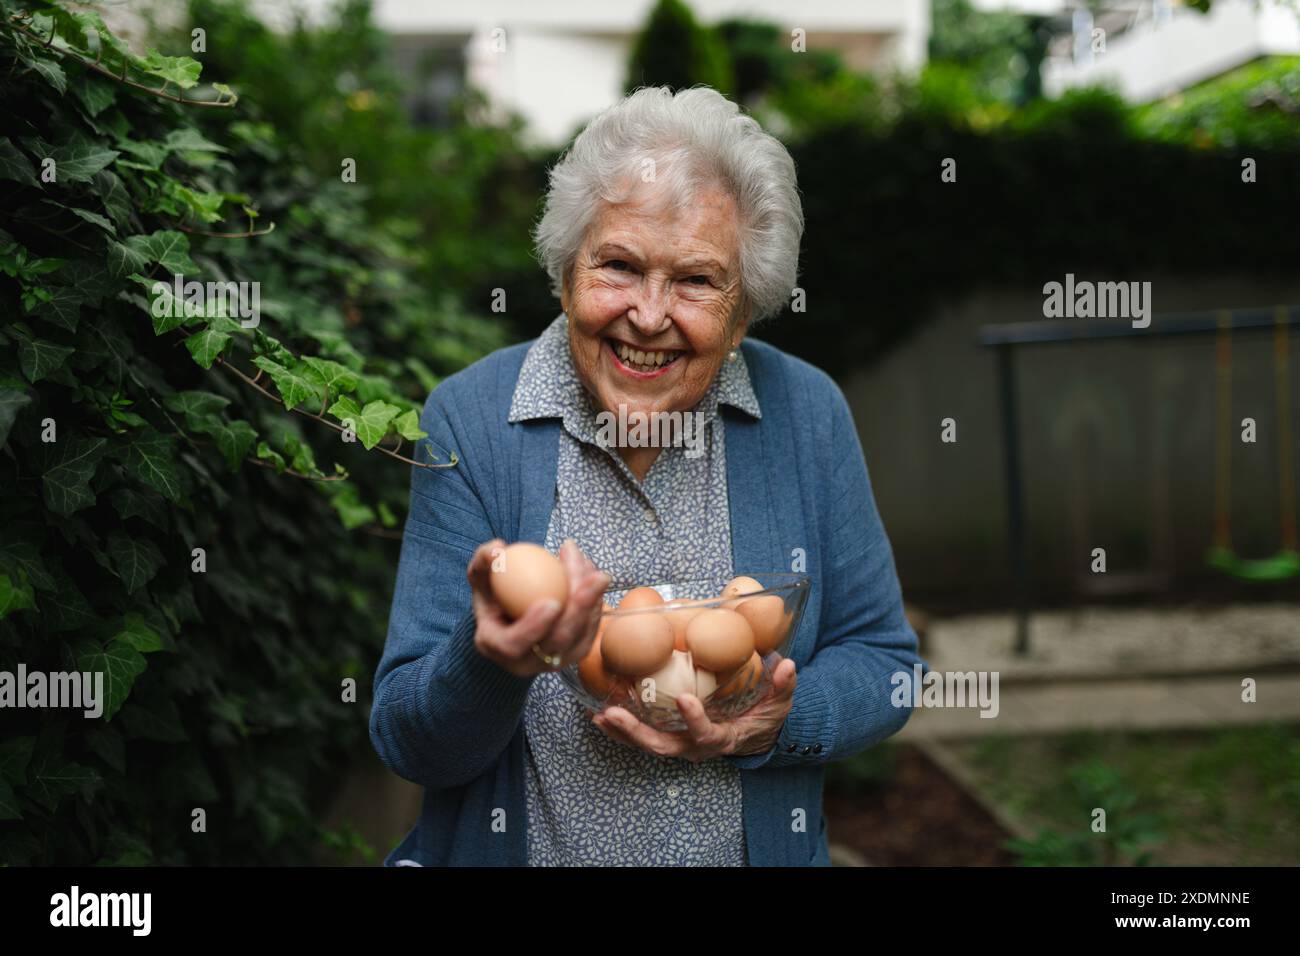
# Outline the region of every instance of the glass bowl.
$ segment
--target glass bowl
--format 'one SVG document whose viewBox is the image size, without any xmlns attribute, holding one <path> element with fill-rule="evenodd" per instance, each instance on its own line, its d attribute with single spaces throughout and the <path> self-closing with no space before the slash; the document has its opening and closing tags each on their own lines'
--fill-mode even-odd
<svg viewBox="0 0 1300 956">
<path fill-rule="evenodd" d="M 634 586 L 610 588 L 603 596 L 609 608 L 602 616 L 600 637 L 586 660 L 557 672 L 577 697 L 590 710 L 597 713 L 611 706 L 622 706 L 643 722 L 665 732 L 685 731 L 686 725 L 676 705 L 676 694 L 689 692 L 698 696 L 711 720 L 729 720 L 743 713 L 767 693 L 775 667 L 787 655 L 797 632 L 812 584 L 806 575 L 780 572 L 747 572 L 739 576 L 753 578 L 763 588 L 737 597 L 724 597 L 721 592 L 733 578 L 693 580 L 643 585 L 657 592 L 666 604 L 623 610 L 615 609 Z M 705 637 L 719 623 L 742 643 L 752 638 L 755 650 L 741 667 L 715 672 L 701 665 L 691 647 L 703 653 L 715 645 Z M 612 669 L 599 643 L 608 632 L 618 634 L 621 648 L 647 649 L 657 662 L 649 673 L 623 662 L 620 670 Z M 687 644 L 687 627 L 701 611 L 732 610 L 739 617 L 713 615 L 709 627 L 694 629 Z M 665 617 L 673 635 L 673 654 L 661 665 L 665 626 L 648 618 Z"/>
</svg>

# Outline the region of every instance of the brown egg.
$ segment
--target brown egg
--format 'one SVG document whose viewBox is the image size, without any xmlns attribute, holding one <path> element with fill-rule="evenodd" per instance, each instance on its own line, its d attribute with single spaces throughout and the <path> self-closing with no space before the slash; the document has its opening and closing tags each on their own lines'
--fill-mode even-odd
<svg viewBox="0 0 1300 956">
<path fill-rule="evenodd" d="M 758 685 L 762 677 L 763 671 L 761 658 L 755 652 L 744 665 L 728 676 L 719 675 L 719 682 L 715 694 L 715 699 L 719 699 L 748 692 Z"/>
<path fill-rule="evenodd" d="M 560 560 L 541 546 L 526 541 L 507 546 L 493 561 L 493 569 L 489 579 L 493 595 L 511 618 L 519 618 L 538 600 L 553 598 L 563 605 L 567 600 L 569 589 L 567 574 Z"/>
<path fill-rule="evenodd" d="M 760 655 L 765 655 L 775 650 L 786 636 L 792 617 L 786 613 L 783 599 L 777 595 L 763 595 L 740 600 L 734 609 L 749 622 L 754 635 L 755 648 Z"/>
<path fill-rule="evenodd" d="M 665 603 L 663 598 L 655 589 L 648 587 L 638 587 L 628 592 L 620 602 L 618 607 L 619 611 L 629 611 L 649 607 L 662 605 Z"/>
<path fill-rule="evenodd" d="M 607 622 L 602 638 L 602 657 L 606 668 L 613 673 L 628 676 L 639 676 L 653 673 L 665 665 L 673 652 L 673 629 L 664 615 L 652 611 L 611 617 Z"/>
<path fill-rule="evenodd" d="M 746 594 L 764 590 L 763 585 L 752 577 L 738 576 L 731 580 L 724 589 L 721 596 L 725 598 L 733 598 Z"/>
<path fill-rule="evenodd" d="M 579 662 L 578 669 L 580 679 L 584 687 L 599 700 L 603 700 L 616 690 L 620 678 L 606 669 L 602 658 L 601 649 L 603 625 L 586 656 Z"/>
<path fill-rule="evenodd" d="M 686 599 L 676 599 L 665 603 L 665 615 L 672 625 L 674 632 L 674 649 L 680 651 L 686 651 L 685 635 L 687 627 L 692 619 L 704 609 L 697 602 Z"/>
<path fill-rule="evenodd" d="M 724 608 L 710 608 L 702 611 L 691 620 L 687 628 L 686 644 L 697 666 L 719 673 L 729 673 L 742 665 L 754 652 L 755 648 L 753 631 L 745 618 L 735 611 Z"/>
</svg>

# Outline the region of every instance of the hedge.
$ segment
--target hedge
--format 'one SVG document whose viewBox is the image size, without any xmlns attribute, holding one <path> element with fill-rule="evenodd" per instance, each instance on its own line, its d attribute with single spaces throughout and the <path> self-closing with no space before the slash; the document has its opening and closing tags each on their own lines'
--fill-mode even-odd
<svg viewBox="0 0 1300 956">
<path fill-rule="evenodd" d="M 324 803 L 365 741 L 370 681 L 383 637 L 411 466 L 451 466 L 450 453 L 420 440 L 419 403 L 442 376 L 501 343 L 499 331 L 415 283 L 410 240 L 374 225 L 361 187 L 321 173 L 221 83 L 200 83 L 201 63 L 190 57 L 132 53 L 94 13 L 53 2 L 0 2 L 0 272 L 0 483 L 0 671 L 104 671 L 107 703 L 101 719 L 85 719 L 78 710 L 6 710 L 0 748 L 0 862 L 10 864 L 295 863 L 356 841 L 349 832 L 328 832 L 317 822 Z M 189 279 L 261 283 L 261 322 L 256 328 L 214 311 L 174 315 L 152 306 L 177 274 Z"/>
</svg>

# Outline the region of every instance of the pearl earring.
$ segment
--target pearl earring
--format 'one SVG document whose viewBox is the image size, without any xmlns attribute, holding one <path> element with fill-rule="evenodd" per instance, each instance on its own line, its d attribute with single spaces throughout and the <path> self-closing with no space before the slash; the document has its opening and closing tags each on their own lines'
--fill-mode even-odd
<svg viewBox="0 0 1300 956">
<path fill-rule="evenodd" d="M 731 349 L 728 354 L 727 359 L 730 362 L 734 362 L 737 360 L 738 356 L 737 346 L 734 343 Z"/>
</svg>

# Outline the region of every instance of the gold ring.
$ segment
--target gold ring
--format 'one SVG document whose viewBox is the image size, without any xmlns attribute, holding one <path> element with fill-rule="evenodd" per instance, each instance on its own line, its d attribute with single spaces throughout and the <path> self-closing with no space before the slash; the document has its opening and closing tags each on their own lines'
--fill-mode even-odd
<svg viewBox="0 0 1300 956">
<path fill-rule="evenodd" d="M 560 668 L 562 661 L 561 655 L 549 655 L 542 651 L 539 644 L 535 644 L 532 648 L 534 654 L 550 668 Z"/>
</svg>

